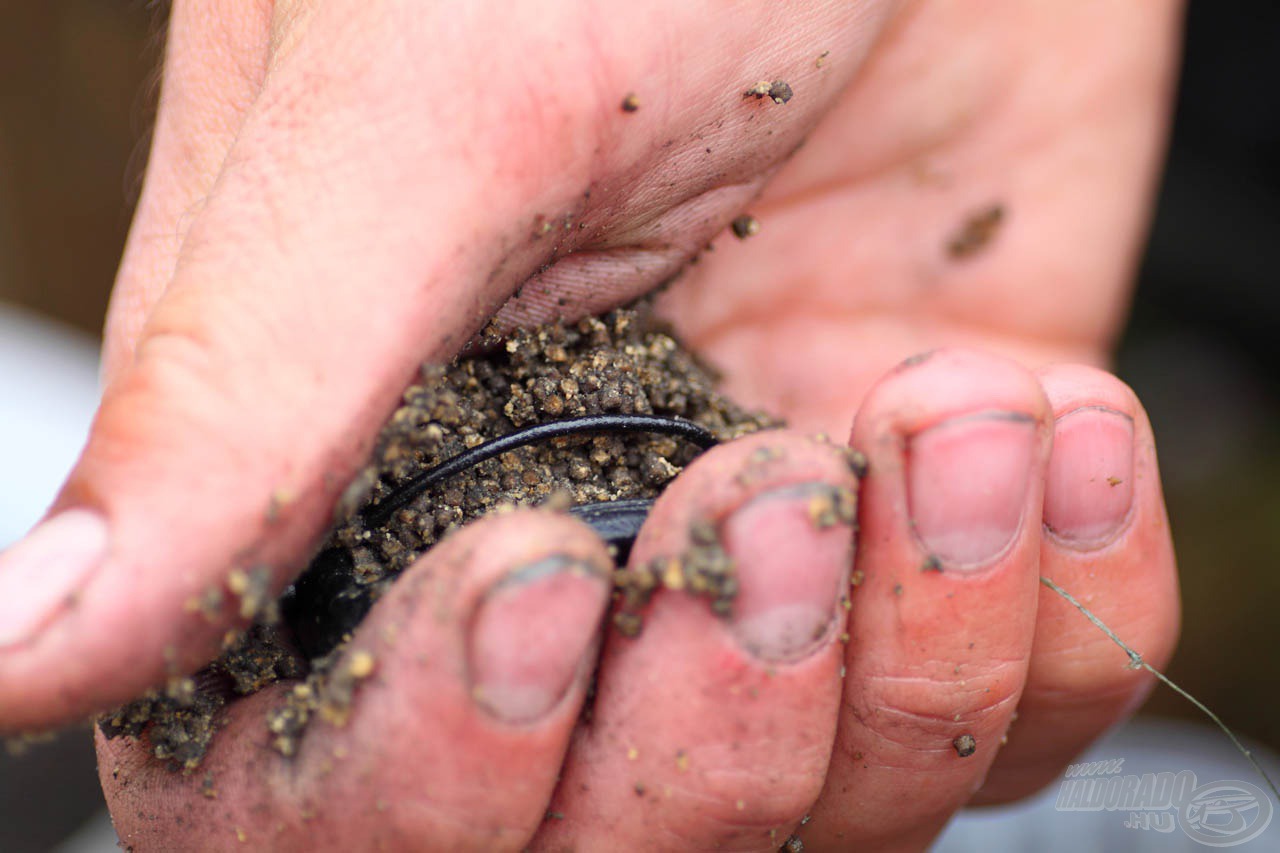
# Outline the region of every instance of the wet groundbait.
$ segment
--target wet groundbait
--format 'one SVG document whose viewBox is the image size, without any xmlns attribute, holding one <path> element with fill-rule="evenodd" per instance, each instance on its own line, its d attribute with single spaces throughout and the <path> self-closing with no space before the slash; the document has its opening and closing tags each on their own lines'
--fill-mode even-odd
<svg viewBox="0 0 1280 853">
<path fill-rule="evenodd" d="M 345 642 L 396 577 L 449 532 L 487 513 L 513 505 L 558 507 L 594 526 L 624 566 L 631 544 L 653 501 L 671 479 L 708 446 L 777 424 L 766 416 L 741 409 L 715 391 L 715 376 L 641 307 L 584 320 L 517 331 L 506 341 L 489 341 L 491 349 L 444 366 L 426 365 L 380 434 L 368 465 L 357 475 L 338 503 L 336 524 L 311 563 L 279 601 L 253 608 L 258 622 L 229 642 L 222 656 L 195 677 L 178 678 L 99 721 L 107 736 L 145 736 L 154 754 L 189 769 L 199 766 L 227 703 L 282 680 L 296 683 L 265 721 L 280 752 L 290 756 L 315 715 L 340 723 L 357 682 L 370 671 L 369 662 L 342 655 Z M 732 563 L 712 536 L 693 537 L 700 557 L 687 563 L 695 577 L 675 579 L 682 588 L 710 599 L 713 611 L 725 614 L 737 588 Z M 670 565 L 653 565 L 616 572 L 615 626 L 631 635 L 640 629 L 638 612 L 655 589 L 672 582 Z M 253 589 L 253 572 L 241 572 L 245 589 Z"/>
<path fill-rule="evenodd" d="M 379 502 L 367 505 L 360 513 L 361 523 L 369 530 L 383 526 L 425 492 L 486 461 L 537 442 L 577 436 L 647 433 L 668 435 L 688 441 L 702 451 L 719 443 L 712 433 L 692 421 L 658 415 L 632 414 L 597 414 L 527 426 L 464 451 L 398 485 Z M 354 561 L 351 552 L 339 545 L 323 550 L 281 599 L 281 612 L 300 650 L 309 658 L 323 657 L 354 632 L 374 602 L 373 587 L 353 585 Z M 603 500 L 569 506 L 568 512 L 592 527 L 611 549 L 617 565 L 626 566 L 632 545 L 654 502 L 649 498 Z"/>
</svg>

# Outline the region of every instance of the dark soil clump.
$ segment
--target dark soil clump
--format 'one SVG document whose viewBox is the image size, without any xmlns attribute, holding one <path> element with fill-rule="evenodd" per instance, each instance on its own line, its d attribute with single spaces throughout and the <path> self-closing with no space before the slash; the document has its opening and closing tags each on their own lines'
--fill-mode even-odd
<svg viewBox="0 0 1280 853">
<path fill-rule="evenodd" d="M 341 725 L 356 683 L 373 671 L 374 660 L 343 654 L 343 642 L 367 609 L 406 567 L 453 529 L 500 507 L 515 505 L 569 506 L 656 497 L 700 449 L 677 436 L 644 432 L 606 433 L 554 439 L 510 450 L 430 486 L 379 524 L 370 523 L 367 511 L 410 478 L 487 441 L 534 425 L 596 415 L 657 415 L 692 420 L 723 441 L 776 423 L 735 405 L 714 391 L 715 377 L 642 308 L 516 332 L 506 341 L 486 340 L 491 350 L 444 366 L 426 365 L 381 433 L 370 462 L 342 496 L 336 512 L 339 521 L 318 558 L 280 603 L 286 617 L 279 627 L 269 625 L 278 608 L 254 607 L 261 620 L 205 671 L 165 692 L 152 692 L 99 722 L 107 737 L 146 734 L 156 755 L 188 768 L 196 767 L 215 731 L 217 715 L 228 701 L 282 679 L 300 680 L 267 722 L 279 752 L 293 754 L 308 720 L 316 715 Z M 695 531 L 692 559 L 616 572 L 622 608 L 616 624 L 628 634 L 639 630 L 638 609 L 655 587 L 682 588 L 709 598 L 715 612 L 726 612 L 737 587 L 731 562 L 710 533 Z M 296 654 L 295 646 L 310 651 L 308 665 Z"/>
<path fill-rule="evenodd" d="M 690 545 L 682 555 L 671 557 L 660 557 L 615 574 L 619 605 L 613 617 L 614 626 L 625 636 L 637 636 L 642 626 L 640 613 L 657 589 L 681 590 L 708 599 L 713 613 L 728 617 L 732 602 L 739 589 L 734 563 L 720 541 L 719 532 L 710 522 L 696 522 L 690 530 Z"/>
<path fill-rule="evenodd" d="M 977 254 L 988 246 L 996 236 L 1006 216 L 1005 206 L 997 202 L 970 214 L 955 233 L 948 239 L 946 247 L 947 254 L 952 258 L 958 260 L 967 258 Z"/>
<path fill-rule="evenodd" d="M 786 81 L 780 80 L 769 81 L 765 80 L 757 83 L 743 93 L 744 98 L 753 97 L 758 100 L 766 98 L 779 105 L 787 103 L 793 96 L 793 89 Z"/>
<path fill-rule="evenodd" d="M 608 414 L 655 414 L 685 418 L 705 427 L 723 441 L 771 424 L 766 418 L 741 410 L 714 391 L 714 375 L 648 319 L 634 311 L 615 311 L 602 319 L 588 318 L 571 327 L 552 325 L 521 331 L 486 356 L 462 360 L 450 367 L 426 366 L 381 435 L 371 463 L 344 500 L 346 509 L 383 499 L 395 484 L 489 439 L 532 425 L 574 417 Z M 351 551 L 355 581 L 371 585 L 398 573 L 448 531 L 503 504 L 535 505 L 561 495 L 574 504 L 653 497 L 695 456 L 698 450 L 669 435 L 605 434 L 520 448 L 459 474 L 421 496 L 380 528 L 368 529 L 356 513 L 336 531 L 333 541 Z"/>
<path fill-rule="evenodd" d="M 237 697 L 254 693 L 277 681 L 301 678 L 306 672 L 304 664 L 281 636 L 279 628 L 273 625 L 256 624 L 234 638 L 224 653 L 211 665 L 194 676 L 172 679 L 163 690 L 154 690 L 99 720 L 99 727 L 108 738 L 123 736 L 138 737 L 145 731 L 156 758 L 170 759 L 175 766 L 191 770 L 198 766 L 215 732 L 217 715 L 227 703 Z"/>
</svg>

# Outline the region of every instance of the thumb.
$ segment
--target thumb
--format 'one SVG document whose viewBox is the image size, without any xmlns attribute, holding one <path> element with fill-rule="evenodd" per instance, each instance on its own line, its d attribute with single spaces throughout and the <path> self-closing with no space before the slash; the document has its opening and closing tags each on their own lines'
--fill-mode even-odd
<svg viewBox="0 0 1280 853">
<path fill-rule="evenodd" d="M 254 617 L 291 578 L 326 525 L 336 496 L 368 451 L 378 427 L 422 359 L 443 359 L 457 350 L 521 283 L 537 273 L 527 317 L 571 300 L 580 311 L 623 300 L 669 277 L 756 192 L 852 74 L 872 32 L 866 11 L 832 5 L 782 19 L 770 7 L 713 14 L 677 7 L 658 25 L 635 10 L 613 15 L 585 37 L 580 15 L 469 7 L 466 14 L 411 6 L 395 12 L 315 3 L 290 35 L 276 39 L 265 82 L 181 248 L 173 277 L 142 328 L 133 358 L 108 385 L 87 446 L 49 518 L 0 560 L 0 731 L 55 724 L 131 697 L 168 675 L 192 670 L 213 657 L 227 629 Z M 814 93 L 783 108 L 742 97 L 743 87 L 770 73 L 741 67 L 745 56 L 769 69 L 793 67 L 796 90 Z M 504 35 L 525 48 L 517 54 L 494 53 L 477 69 L 474 47 Z M 652 87 L 651 108 L 631 115 L 618 106 L 637 80 Z M 823 32 L 834 58 L 819 71 L 805 33 Z"/>
</svg>

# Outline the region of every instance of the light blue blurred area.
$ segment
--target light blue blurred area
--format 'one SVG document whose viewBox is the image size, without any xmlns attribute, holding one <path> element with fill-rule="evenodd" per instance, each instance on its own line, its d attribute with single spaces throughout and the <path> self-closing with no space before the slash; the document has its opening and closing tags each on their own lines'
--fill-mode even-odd
<svg viewBox="0 0 1280 853">
<path fill-rule="evenodd" d="M 1238 844 L 1227 838 L 1214 847 L 1192 839 L 1178 827 L 1167 834 L 1148 829 L 1125 829 L 1128 813 L 1121 811 L 1059 811 L 1056 806 L 1062 782 L 1060 778 L 1034 797 L 1009 806 L 966 810 L 957 815 L 931 849 L 931 853 L 1102 853 L 1201 853 L 1215 849 L 1237 850 L 1249 853 L 1280 850 L 1280 804 L 1271 799 L 1272 818 L 1262 834 Z M 1122 774 L 1194 771 L 1200 784 L 1237 779 L 1262 790 L 1262 797 L 1272 799 L 1264 782 L 1221 732 L 1207 725 L 1157 718 L 1137 718 L 1093 745 L 1078 761 L 1095 762 L 1123 759 Z M 1280 779 L 1280 757 L 1253 742 L 1247 745 L 1273 779 Z"/>
<path fill-rule="evenodd" d="M 98 401 L 98 343 L 88 336 L 40 316 L 0 303 L 0 550 L 16 541 L 42 516 L 80 452 Z"/>
</svg>

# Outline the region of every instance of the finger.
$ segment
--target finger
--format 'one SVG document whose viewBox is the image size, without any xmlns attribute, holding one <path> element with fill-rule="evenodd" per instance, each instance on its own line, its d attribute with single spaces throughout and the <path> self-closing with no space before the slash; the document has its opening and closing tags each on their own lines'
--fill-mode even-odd
<svg viewBox="0 0 1280 853">
<path fill-rule="evenodd" d="M 173 275 L 179 251 L 193 218 L 209 193 L 248 108 L 261 87 L 266 71 L 270 25 L 270 4 L 222 0 L 178 0 L 170 9 L 162 84 L 145 180 L 113 291 L 105 326 L 102 371 L 106 384 L 132 359 L 133 348 L 149 313 Z"/>
<path fill-rule="evenodd" d="M 1040 572 L 1076 597 L 1151 665 L 1161 669 L 1171 657 L 1177 636 L 1179 613 L 1176 567 L 1150 424 L 1135 394 L 1115 377 L 1096 369 L 1075 365 L 1047 367 L 1038 373 L 1056 417 L 1054 449 L 1047 476 Z M 1155 681 L 1148 673 L 1131 667 L 1128 655 L 1070 604 L 1048 588 L 1041 589 L 1033 654 L 1016 721 L 977 799 L 983 802 L 997 802 L 1026 796 L 1054 779 L 1071 759 L 1112 725 L 1136 709 Z"/>
<path fill-rule="evenodd" d="M 979 785 L 998 750 L 1023 687 L 1035 623 L 1043 475 L 1051 443 L 1051 420 L 1047 402 L 1033 375 L 1011 361 L 965 350 L 943 350 L 908 361 L 875 386 L 862 405 L 853 430 L 852 445 L 867 454 L 868 469 L 861 495 L 859 539 L 844 695 L 835 750 L 824 790 L 800 836 L 808 849 L 922 849 Z"/>
<path fill-rule="evenodd" d="M 265 713 L 280 706 L 291 688 L 282 686 L 233 706 L 233 722 L 215 736 L 214 747 L 198 772 L 179 777 L 154 761 L 133 760 L 125 781 L 108 771 L 121 763 L 120 747 L 101 741 L 103 779 L 120 839 L 144 849 L 186 849 L 211 837 L 229 846 L 237 831 L 253 848 L 290 849 L 444 849 L 518 850 L 524 847 L 543 820 L 595 663 L 600 632 L 610 595 L 611 562 L 602 542 L 581 522 L 543 512 L 521 511 L 480 520 L 446 539 L 421 559 L 378 601 L 333 670 L 332 681 L 318 687 L 319 707 L 287 759 L 272 748 Z"/>
<path fill-rule="evenodd" d="M 56 723 L 135 695 L 171 670 L 191 671 L 215 655 L 222 632 L 239 617 L 231 606 L 210 621 L 183 610 L 184 603 L 226 586 L 227 571 L 265 569 L 268 594 L 283 587 L 321 531 L 339 490 L 369 451 L 370 439 L 421 361 L 451 356 L 522 280 L 559 256 L 604 245 L 612 259 L 629 254 L 667 258 L 614 285 L 613 299 L 621 300 L 663 280 L 725 223 L 796 144 L 864 54 L 881 5 L 814 7 L 792 16 L 767 5 L 711 17 L 676 3 L 658 29 L 639 8 L 600 20 L 600 31 L 566 48 L 563 34 L 583 25 L 533 10 L 474 8 L 471 14 L 414 5 L 377 15 L 336 3 L 314 6 L 295 35 L 275 50 L 263 92 L 250 108 L 214 189 L 187 233 L 172 281 L 148 318 L 133 362 L 108 388 L 84 453 L 49 519 L 0 563 L 0 728 Z M 742 96 L 743 56 L 793 65 L 815 94 L 780 111 Z M 819 73 L 800 36 L 822 31 L 851 58 L 830 75 Z M 617 99 L 638 81 L 655 81 L 654 108 L 628 117 Z M 472 49 L 482 33 L 485 44 L 506 33 L 529 50 L 494 53 L 480 75 Z M 653 41 L 671 33 L 683 45 L 654 67 Z M 586 227 L 543 231 L 549 213 Z"/>
<path fill-rule="evenodd" d="M 658 501 L 633 549 L 630 572 L 654 565 L 670 586 L 685 586 L 686 591 L 661 590 L 643 615 L 643 631 L 634 639 L 611 633 L 602 659 L 593 714 L 574 741 L 549 819 L 535 847 L 554 850 L 571 841 L 584 849 L 778 849 L 820 791 L 835 731 L 845 611 L 843 603 L 851 557 L 855 480 L 844 451 L 791 432 L 770 432 L 743 438 L 705 454 L 676 479 Z M 700 570 L 712 577 L 713 599 L 724 592 L 714 570 L 732 560 L 737 587 L 727 618 L 715 615 L 707 599 L 687 592 Z"/>
</svg>

